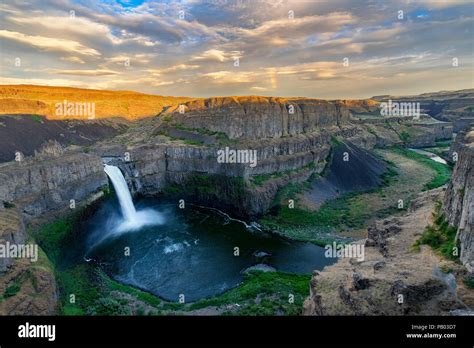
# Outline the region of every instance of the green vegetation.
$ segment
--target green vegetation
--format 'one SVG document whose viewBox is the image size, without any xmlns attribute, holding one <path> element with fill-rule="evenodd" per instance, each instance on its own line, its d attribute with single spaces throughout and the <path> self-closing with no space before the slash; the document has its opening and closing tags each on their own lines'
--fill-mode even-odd
<svg viewBox="0 0 474 348">
<path fill-rule="evenodd" d="M 375 129 L 370 126 L 367 126 L 366 128 L 368 132 L 376 136 L 377 136 L 377 134 L 375 130 Z"/>
<path fill-rule="evenodd" d="M 246 183 L 243 177 L 230 177 L 219 175 L 213 175 L 194 173 L 196 174 L 190 176 L 181 184 L 175 184 L 167 186 L 163 191 L 167 194 L 185 193 L 191 195 L 196 195 L 200 194 L 213 195 L 216 197 L 222 196 L 222 187 L 226 187 L 225 191 L 232 194 L 237 200 L 245 191 Z"/>
<path fill-rule="evenodd" d="M 474 277 L 472 276 L 466 276 L 465 278 L 464 276 L 463 282 L 467 288 L 474 289 Z"/>
<path fill-rule="evenodd" d="M 311 185 L 290 184 L 279 191 L 274 202 L 274 208 L 260 220 L 261 224 L 268 229 L 293 239 L 308 241 L 321 245 L 342 237 L 337 235 L 338 232 L 347 231 L 353 231 L 357 234 L 365 229 L 371 221 L 391 215 L 400 214 L 408 208 L 411 200 L 429 183 L 436 183 L 434 179 L 437 175 L 432 165 L 437 163 L 423 156 L 412 156 L 412 152 L 408 150 L 395 148 L 375 151 L 386 161 L 387 170 L 382 177 L 382 185 L 368 191 L 345 194 L 326 202 L 317 209 L 307 203 L 304 193 Z M 288 199 L 292 199 L 296 202 L 293 208 L 289 206 Z M 398 203 L 401 198 L 403 204 L 400 208 Z M 446 166 L 441 165 L 442 170 L 446 170 Z"/>
<path fill-rule="evenodd" d="M 319 234 L 337 231 L 347 228 L 362 228 L 372 216 L 372 212 L 362 207 L 357 207 L 353 205 L 351 200 L 357 196 L 357 193 L 351 193 L 331 200 L 322 205 L 319 209 L 315 211 L 302 208 L 291 208 L 287 205 L 281 205 L 276 216 L 267 215 L 259 222 L 266 227 L 277 232 L 285 232 L 281 233 L 293 239 L 308 240 L 320 245 L 325 245 L 329 240 L 320 237 Z M 290 189 L 289 200 L 299 191 Z"/>
<path fill-rule="evenodd" d="M 16 207 L 14 206 L 16 205 L 12 203 L 7 201 L 3 201 L 3 204 L 4 208 L 9 209 Z"/>
<path fill-rule="evenodd" d="M 343 142 L 338 139 L 337 137 L 333 136 L 331 138 L 331 144 L 333 148 L 336 147 L 343 145 Z"/>
<path fill-rule="evenodd" d="M 0 296 L 0 300 L 15 296 L 21 289 L 23 285 L 26 281 L 30 281 L 34 289 L 38 291 L 38 286 L 36 277 L 33 273 L 33 269 L 28 269 L 18 275 L 12 280 L 11 284 L 5 290 L 2 296 Z M 45 266 L 36 264 L 32 267 L 43 267 Z M 38 261 L 41 263 L 40 259 L 41 259 L 43 255 L 39 255 Z"/>
<path fill-rule="evenodd" d="M 440 271 L 446 274 L 452 273 L 453 272 L 453 268 L 450 265 L 446 264 L 441 264 L 440 267 Z M 415 249 L 419 249 L 417 246 Z"/>
<path fill-rule="evenodd" d="M 163 135 L 171 139 L 172 140 L 176 140 L 184 142 L 186 144 L 190 145 L 194 145 L 201 146 L 205 143 L 199 140 L 189 139 L 182 137 L 178 137 L 170 135 L 169 133 L 164 131 L 161 131 L 157 134 Z"/>
<path fill-rule="evenodd" d="M 302 167 L 296 169 L 292 169 L 284 171 L 277 172 L 269 174 L 258 175 L 254 175 L 250 177 L 250 179 L 251 183 L 255 186 L 261 186 L 267 181 L 271 179 L 280 178 L 291 174 L 296 173 L 302 172 L 309 169 L 313 169 L 317 166 L 313 160 L 312 162 L 310 162 L 306 165 Z"/>
<path fill-rule="evenodd" d="M 301 310 L 304 299 L 308 296 L 308 286 L 311 276 L 309 275 L 296 275 L 277 272 L 268 272 L 254 271 L 247 275 L 244 281 L 240 286 L 229 291 L 221 295 L 208 299 L 204 299 L 189 305 L 189 310 L 193 310 L 211 306 L 223 306 L 227 304 L 233 304 L 238 303 L 241 307 L 237 312 L 233 313 L 228 312 L 223 314 L 252 315 L 274 315 L 278 314 L 291 315 L 297 315 L 301 314 Z M 290 303 L 289 299 L 290 295 L 294 295 L 294 303 Z"/>
<path fill-rule="evenodd" d="M 217 140 L 219 144 L 224 146 L 238 143 L 238 141 L 236 140 L 229 139 L 226 133 L 217 131 L 213 131 L 203 128 L 192 128 L 186 127 L 179 123 L 173 124 L 173 126 L 176 129 L 185 131 L 197 134 L 209 136 L 213 137 Z"/>
<path fill-rule="evenodd" d="M 47 254 L 51 261 L 54 263 L 58 260 L 61 255 L 62 251 L 62 246 L 66 244 L 68 240 L 72 235 L 72 230 L 75 219 L 71 217 L 67 218 L 59 219 L 51 223 L 45 224 L 37 234 L 35 234 L 35 240 Z"/>
<path fill-rule="evenodd" d="M 405 131 L 403 131 L 399 134 L 400 140 L 401 140 L 405 143 L 407 143 L 410 139 L 411 137 L 409 133 Z"/>
<path fill-rule="evenodd" d="M 178 138 L 181 140 L 186 144 L 190 145 L 194 145 L 201 146 L 205 144 L 202 141 L 189 139 L 182 138 Z"/>
<path fill-rule="evenodd" d="M 390 150 L 397 153 L 409 158 L 413 159 L 434 170 L 435 170 L 436 174 L 434 178 L 430 182 L 426 183 L 423 189 L 424 191 L 433 189 L 441 186 L 447 183 L 451 176 L 451 170 L 448 166 L 441 163 L 436 162 L 432 160 L 426 156 L 422 155 L 404 148 L 395 147 Z"/>
<path fill-rule="evenodd" d="M 33 121 L 40 123 L 43 123 L 43 117 L 42 117 L 38 115 L 32 115 L 31 117 Z"/>
<path fill-rule="evenodd" d="M 447 139 L 443 140 L 439 140 L 435 141 L 436 145 L 436 147 L 444 147 L 449 148 L 451 145 L 453 140 L 451 139 Z"/>
<path fill-rule="evenodd" d="M 3 297 L 6 298 L 11 297 L 16 295 L 20 290 L 21 289 L 20 284 L 15 283 L 15 284 L 12 285 L 6 288 Z"/>
<path fill-rule="evenodd" d="M 423 244 L 431 246 L 438 253 L 451 260 L 458 260 L 459 256 L 459 247 L 455 240 L 457 229 L 454 227 L 449 225 L 444 215 L 441 211 L 441 204 L 438 204 L 434 215 L 435 219 L 434 224 L 427 227 L 421 236 L 416 242 L 414 246 L 416 250 Z"/>
</svg>

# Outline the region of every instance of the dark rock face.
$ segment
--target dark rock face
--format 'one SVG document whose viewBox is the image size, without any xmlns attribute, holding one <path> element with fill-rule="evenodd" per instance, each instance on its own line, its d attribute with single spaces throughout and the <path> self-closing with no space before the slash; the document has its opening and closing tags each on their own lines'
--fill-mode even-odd
<svg viewBox="0 0 474 348">
<path fill-rule="evenodd" d="M 312 188 L 306 195 L 314 202 L 319 205 L 342 194 L 349 192 L 354 192 L 367 190 L 378 186 L 382 183 L 382 179 L 381 175 L 386 171 L 386 164 L 369 151 L 364 149 L 349 142 L 345 142 L 334 147 L 331 155 L 331 159 L 322 176 L 314 181 Z"/>
<path fill-rule="evenodd" d="M 113 137 L 123 132 L 128 128 L 124 121 L 115 123 L 107 120 L 95 121 L 63 120 L 65 121 L 49 120 L 41 116 L 25 115 L 6 115 L 0 117 L 0 162 L 10 161 L 15 159 L 15 152 L 19 151 L 26 156 L 32 156 L 35 150 L 39 149 L 43 143 L 49 140 L 55 140 L 64 145 L 72 144 L 85 146 L 93 144 L 98 141 Z"/>
<path fill-rule="evenodd" d="M 451 180 L 448 185 L 444 199 L 443 209 L 450 225 L 458 227 L 456 238 L 460 241 L 460 259 L 470 273 L 474 273 L 474 230 L 473 232 L 474 219 L 474 131 L 462 132 L 457 135 L 452 151 L 457 153 L 458 159 L 455 165 Z"/>
</svg>

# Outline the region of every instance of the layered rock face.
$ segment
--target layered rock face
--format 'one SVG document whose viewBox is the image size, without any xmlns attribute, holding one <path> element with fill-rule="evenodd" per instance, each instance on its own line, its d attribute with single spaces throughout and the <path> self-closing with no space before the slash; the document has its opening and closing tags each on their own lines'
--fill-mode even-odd
<svg viewBox="0 0 474 348">
<path fill-rule="evenodd" d="M 164 115 L 171 115 L 174 121 L 191 128 L 205 128 L 213 131 L 226 133 L 229 138 L 233 139 L 240 138 L 249 139 L 276 138 L 312 132 L 322 128 L 337 126 L 349 122 L 350 112 L 344 103 L 338 101 L 334 102 L 314 99 L 291 99 L 267 97 L 252 97 L 236 97 L 212 98 L 187 102 L 179 106 L 175 106 L 165 111 Z"/>
<path fill-rule="evenodd" d="M 46 214 L 70 209 L 71 199 L 78 207 L 87 199 L 107 183 L 101 159 L 90 155 L 75 153 L 65 153 L 55 146 L 50 146 L 33 158 L 26 158 L 19 162 L 4 163 L 0 168 L 0 245 L 6 250 L 27 246 L 36 249 L 36 261 L 24 256 L 18 257 L 9 255 L 0 258 L 0 293 L 5 295 L 0 304 L 0 315 L 51 315 L 55 313 L 57 302 L 57 289 L 54 277 L 54 270 L 47 258 L 37 245 L 28 240 L 25 226 L 29 220 L 42 217 Z"/>
<path fill-rule="evenodd" d="M 57 158 L 47 158 L 39 160 L 33 159 L 17 162 L 10 162 L 3 165 L 0 172 L 0 201 L 13 202 L 19 202 L 25 214 L 31 217 L 37 217 L 48 211 L 67 208 L 72 200 L 79 202 L 103 186 L 107 184 L 107 180 L 101 159 L 90 155 L 77 153 L 75 154 L 64 154 Z"/>
<path fill-rule="evenodd" d="M 290 180 L 297 182 L 305 180 L 313 173 L 323 171 L 324 163 L 330 152 L 330 133 L 315 132 L 309 135 L 300 135 L 283 139 L 277 141 L 270 139 L 258 142 L 248 142 L 244 145 L 234 145 L 233 149 L 256 151 L 257 157 L 257 165 L 253 167 L 246 163 L 218 163 L 218 151 L 223 150 L 224 146 L 192 146 L 181 144 L 159 144 L 151 146 L 139 146 L 131 148 L 117 147 L 102 150 L 102 155 L 112 158 L 112 163 L 121 168 L 133 192 L 145 195 L 153 195 L 164 192 L 172 196 L 176 193 L 182 198 L 198 203 L 218 208 L 226 209 L 234 215 L 248 218 L 252 218 L 266 211 L 269 207 L 278 189 Z M 278 172 L 288 172 L 288 177 L 268 181 L 265 185 L 253 186 L 248 181 L 249 177 L 255 175 L 264 175 Z M 130 161 L 121 160 L 125 151 L 130 153 Z"/>
<path fill-rule="evenodd" d="M 456 141 L 453 145 L 453 151 L 457 153 L 458 159 L 455 165 L 451 180 L 446 191 L 443 208 L 450 225 L 458 227 L 456 238 L 460 241 L 460 259 L 470 273 L 474 273 L 474 231 L 473 229 L 474 221 L 474 130 L 457 134 Z"/>
</svg>

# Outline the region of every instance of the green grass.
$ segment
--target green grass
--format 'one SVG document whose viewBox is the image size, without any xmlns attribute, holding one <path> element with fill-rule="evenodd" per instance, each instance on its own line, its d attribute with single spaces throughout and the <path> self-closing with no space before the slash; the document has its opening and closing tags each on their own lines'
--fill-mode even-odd
<svg viewBox="0 0 474 348">
<path fill-rule="evenodd" d="M 280 178 L 289 175 L 293 173 L 296 173 L 304 171 L 308 169 L 313 169 L 317 166 L 313 160 L 304 166 L 296 169 L 287 170 L 285 171 L 275 172 L 270 174 L 254 175 L 250 177 L 250 180 L 253 185 L 257 186 L 261 186 L 266 182 L 271 179 Z"/>
<path fill-rule="evenodd" d="M 444 147 L 449 148 L 451 145 L 453 141 L 452 139 L 448 139 L 444 140 L 439 140 L 435 141 L 436 145 L 436 147 Z"/>
<path fill-rule="evenodd" d="M 388 158 L 394 159 L 399 158 L 404 169 L 411 166 L 404 163 L 404 158 L 407 153 L 418 167 L 423 167 L 428 165 L 424 158 L 422 164 L 417 163 L 421 157 L 412 158 L 411 152 L 395 149 L 389 149 L 383 157 L 387 170 L 382 176 L 382 184 L 378 187 L 370 190 L 345 194 L 326 202 L 316 210 L 302 206 L 298 200 L 300 194 L 312 185 L 304 185 L 290 184 L 279 191 L 274 201 L 274 207 L 259 221 L 265 228 L 293 239 L 309 241 L 321 245 L 336 238 L 343 238 L 337 235 L 338 232 L 350 230 L 358 231 L 366 228 L 371 221 L 393 215 L 399 214 L 407 210 L 410 201 L 423 187 L 423 182 L 414 186 L 415 192 L 407 191 L 407 187 L 411 187 L 413 180 L 419 180 L 418 173 L 413 171 L 401 172 L 395 163 L 391 162 Z M 429 182 L 435 173 L 429 162 L 431 176 L 424 174 L 424 182 Z M 294 208 L 290 208 L 287 203 L 289 199 L 294 199 L 296 203 Z M 398 199 L 404 199 L 403 208 L 398 208 Z M 426 159 L 431 162 L 436 163 L 431 160 Z"/>
<path fill-rule="evenodd" d="M 38 115 L 32 115 L 31 117 L 33 121 L 40 123 L 43 123 L 43 117 L 42 117 Z"/>
<path fill-rule="evenodd" d="M 426 156 L 422 155 L 404 148 L 397 147 L 393 147 L 391 150 L 404 156 L 415 160 L 434 170 L 436 174 L 430 182 L 426 183 L 423 189 L 424 191 L 433 189 L 441 186 L 445 184 L 450 180 L 451 176 L 451 171 L 450 167 L 441 163 L 436 162 L 432 160 Z"/>
<path fill-rule="evenodd" d="M 173 124 L 173 126 L 176 129 L 185 131 L 197 134 L 209 136 L 213 137 L 217 140 L 220 145 L 229 145 L 238 143 L 238 141 L 237 140 L 229 139 L 226 133 L 217 131 L 212 131 L 208 129 L 204 128 L 192 128 L 186 127 L 182 124 L 180 123 Z"/>
<path fill-rule="evenodd" d="M 418 250 L 420 245 L 429 245 L 434 250 L 448 259 L 455 261 L 459 259 L 459 245 L 455 240 L 457 229 L 454 227 L 449 225 L 444 215 L 441 211 L 441 205 L 438 203 L 436 210 L 434 224 L 427 227 L 426 228 L 419 239 L 415 243 L 414 248 Z"/>
<path fill-rule="evenodd" d="M 4 291 L 3 297 L 6 298 L 14 296 L 20 291 L 21 287 L 19 284 L 13 284 L 5 289 L 5 293 Z"/>
<path fill-rule="evenodd" d="M 62 251 L 62 246 L 66 244 L 67 240 L 71 237 L 74 221 L 75 222 L 74 218 L 70 217 L 66 218 L 59 219 L 51 223 L 43 225 L 39 232 L 35 233 L 35 240 L 47 254 L 51 261 L 54 263 L 58 260 L 61 255 Z"/>
<path fill-rule="evenodd" d="M 404 131 L 402 131 L 399 135 L 400 140 L 401 140 L 405 143 L 407 143 L 411 138 L 410 134 L 408 132 Z"/>
<path fill-rule="evenodd" d="M 249 315 L 273 315 L 277 314 L 292 315 L 300 315 L 304 299 L 308 296 L 308 288 L 311 275 L 297 275 L 278 272 L 263 272 L 255 271 L 247 275 L 244 281 L 240 286 L 229 291 L 223 294 L 212 298 L 199 301 L 189 306 L 189 310 L 199 309 L 210 306 L 222 306 L 228 304 L 240 304 L 241 308 L 235 313 L 228 313 L 226 314 Z M 294 303 L 289 303 L 289 296 L 291 293 L 294 297 Z M 256 303 L 256 298 L 261 298 L 260 304 Z"/>
<path fill-rule="evenodd" d="M 471 289 L 474 289 L 474 277 L 472 276 L 466 276 L 465 278 L 464 276 L 463 282 L 466 286 L 467 287 Z"/>
<path fill-rule="evenodd" d="M 3 201 L 3 204 L 4 208 L 9 209 L 16 207 L 14 206 L 16 205 L 12 203 L 7 201 Z"/>
<path fill-rule="evenodd" d="M 236 200 L 246 192 L 246 183 L 244 178 L 240 177 L 230 177 L 219 175 L 212 175 L 196 173 L 186 178 L 183 183 L 169 185 L 162 190 L 166 194 L 172 194 L 185 193 L 191 195 L 202 195 L 220 197 L 224 191 L 228 194 L 233 196 Z"/>
</svg>

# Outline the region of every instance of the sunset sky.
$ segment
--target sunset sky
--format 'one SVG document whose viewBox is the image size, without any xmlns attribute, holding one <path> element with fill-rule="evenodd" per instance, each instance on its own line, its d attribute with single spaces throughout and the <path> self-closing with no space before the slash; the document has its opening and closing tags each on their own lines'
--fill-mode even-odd
<svg viewBox="0 0 474 348">
<path fill-rule="evenodd" d="M 99 1 L 43 0 L 39 1 L 3 0 L 0 5 L 0 84 L 33 84 L 104 89 L 123 89 L 163 95 L 202 97 L 232 95 L 301 96 L 324 98 L 362 98 L 384 94 L 406 95 L 432 91 L 474 88 L 473 28 L 474 22 L 474 6 L 472 1 L 365 1 L 359 0 L 299 1 L 216 0 L 210 1 Z M 453 58 L 457 58 L 458 66 L 453 66 Z M 399 19 L 399 11 L 403 11 L 403 18 Z"/>
</svg>

